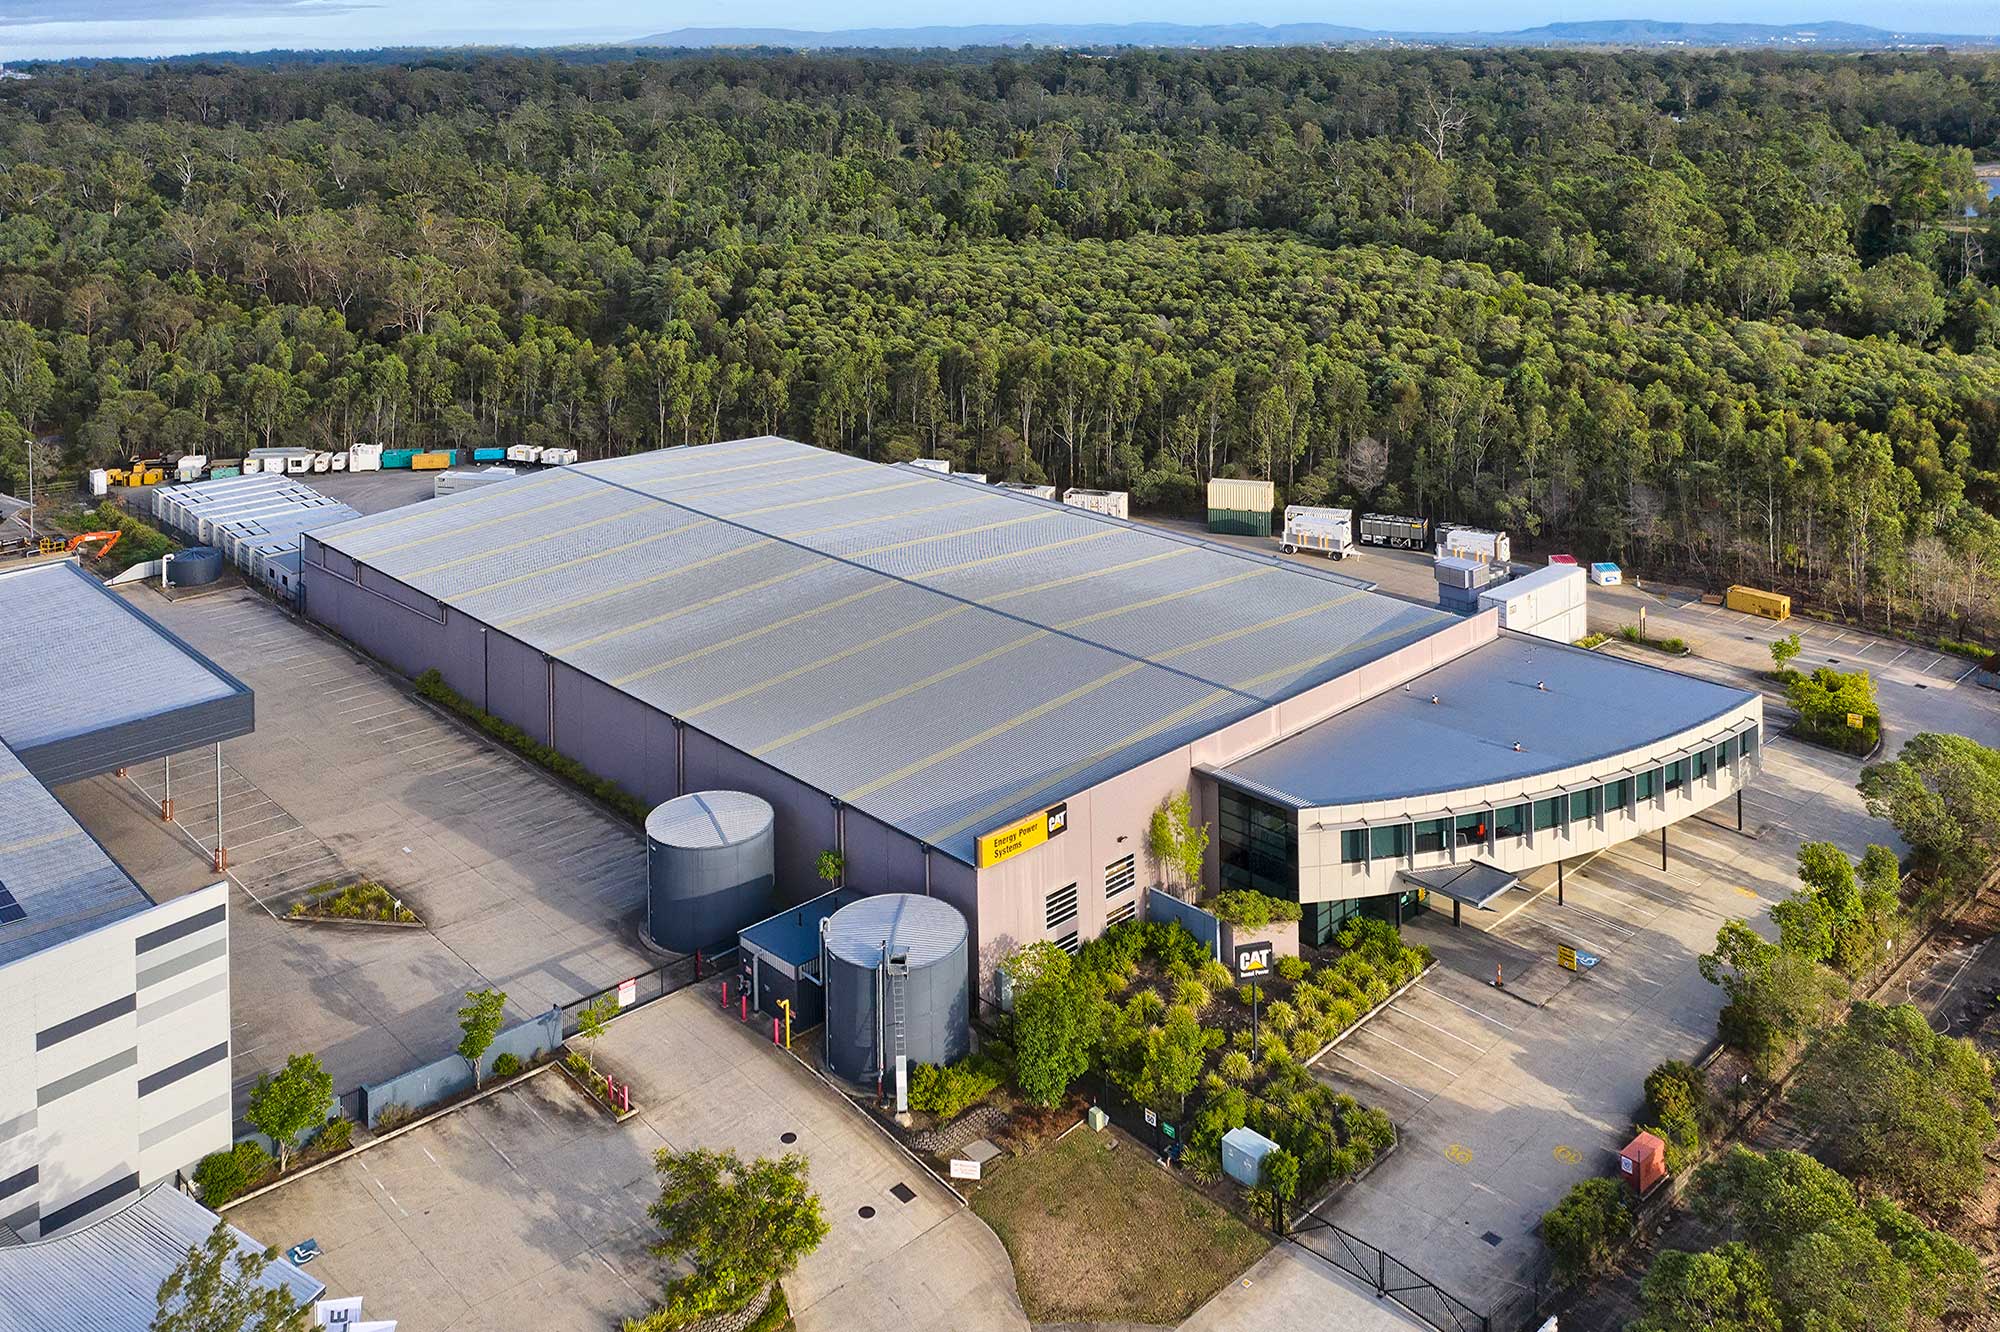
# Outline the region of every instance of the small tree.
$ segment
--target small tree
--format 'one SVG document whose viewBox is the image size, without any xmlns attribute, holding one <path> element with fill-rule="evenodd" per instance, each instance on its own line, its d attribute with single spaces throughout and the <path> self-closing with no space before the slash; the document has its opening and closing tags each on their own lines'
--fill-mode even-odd
<svg viewBox="0 0 2000 1332">
<path fill-rule="evenodd" d="M 261 1284 L 260 1279 L 267 1265 L 277 1257 L 275 1248 L 259 1252 L 242 1247 L 226 1223 L 219 1220 L 201 1247 L 189 1249 L 185 1260 L 162 1282 L 157 1295 L 157 1311 L 150 1325 L 151 1332 L 304 1332 L 311 1324 L 306 1310 L 286 1288 Z"/>
<path fill-rule="evenodd" d="M 1770 646 L 1770 652 L 1774 665 L 1774 672 L 1783 673 L 1802 650 L 1802 639 L 1796 631 L 1784 637 L 1774 640 Z"/>
<path fill-rule="evenodd" d="M 1165 881 L 1171 884 L 1177 880 L 1191 896 L 1200 881 L 1210 837 L 1209 828 L 1192 820 L 1190 799 L 1185 792 L 1177 792 L 1162 803 L 1152 816 L 1147 837 L 1147 851 Z"/>
<path fill-rule="evenodd" d="M 1075 1079 L 1087 1069 L 1096 1034 L 1096 997 L 1086 979 L 1078 973 L 1069 954 L 1049 941 L 1038 941 L 1013 954 L 1001 966 L 1013 985 L 1013 1025 L 1016 1085 L 1034 1104 L 1049 1108 L 1059 1103 Z"/>
<path fill-rule="evenodd" d="M 845 865 L 844 857 L 838 850 L 828 849 L 820 852 L 816 860 L 815 869 L 817 876 L 827 883 L 830 890 L 839 887 L 844 877 Z"/>
<path fill-rule="evenodd" d="M 1299 1158 L 1281 1147 L 1265 1155 L 1260 1164 L 1259 1184 L 1273 1196 L 1273 1228 L 1281 1233 L 1285 1230 L 1285 1205 L 1295 1197 L 1300 1183 L 1301 1165 Z"/>
<path fill-rule="evenodd" d="M 697 1149 L 683 1152 L 662 1149 L 654 1157 L 662 1193 L 647 1211 L 662 1231 L 651 1252 L 671 1262 L 688 1262 L 693 1270 L 666 1285 L 663 1309 L 645 1325 L 676 1328 L 740 1308 L 816 1249 L 829 1230 L 816 1195 L 809 1189 L 806 1159 L 796 1154 L 744 1163 L 734 1152 Z"/>
<path fill-rule="evenodd" d="M 578 1037 L 586 1042 L 589 1050 L 589 1057 L 594 1068 L 596 1043 L 604 1033 L 608 1022 L 618 1011 L 615 995 L 607 995 L 581 1009 L 577 1015 Z"/>
<path fill-rule="evenodd" d="M 467 992 L 468 1003 L 458 1011 L 462 1037 L 456 1052 L 469 1062 L 478 1089 L 482 1081 L 480 1061 L 497 1036 L 504 1020 L 505 993 L 489 988 Z"/>
<path fill-rule="evenodd" d="M 1566 1285 L 1596 1273 L 1610 1262 L 1613 1244 L 1631 1231 L 1632 1215 L 1621 1185 L 1611 1178 L 1597 1177 L 1577 1183 L 1557 1206 L 1543 1216 L 1541 1224 L 1543 1238 L 1554 1260 L 1558 1280 Z"/>
<path fill-rule="evenodd" d="M 335 1103 L 333 1080 L 312 1052 L 292 1056 L 280 1073 L 261 1077 L 250 1095 L 244 1118 L 248 1123 L 271 1138 L 277 1147 L 280 1171 L 287 1167 L 295 1138 L 325 1123 Z"/>
</svg>

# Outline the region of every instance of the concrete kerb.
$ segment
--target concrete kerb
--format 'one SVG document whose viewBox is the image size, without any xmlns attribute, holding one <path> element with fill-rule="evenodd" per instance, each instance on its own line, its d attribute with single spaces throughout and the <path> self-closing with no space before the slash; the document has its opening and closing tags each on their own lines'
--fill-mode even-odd
<svg viewBox="0 0 2000 1332">
<path fill-rule="evenodd" d="M 560 1061 L 552 1058 L 509 1078 L 493 1082 L 463 1099 L 429 1112 L 393 1129 L 370 1136 L 367 1140 L 304 1168 L 284 1175 L 268 1184 L 229 1200 L 214 1209 L 220 1213 L 270 1193 L 403 1135 L 539 1076 L 557 1065 Z"/>
</svg>

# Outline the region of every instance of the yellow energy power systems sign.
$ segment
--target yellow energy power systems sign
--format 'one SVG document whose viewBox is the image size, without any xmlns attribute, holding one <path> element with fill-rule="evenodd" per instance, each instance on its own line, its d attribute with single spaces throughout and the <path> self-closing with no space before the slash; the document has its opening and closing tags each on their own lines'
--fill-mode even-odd
<svg viewBox="0 0 2000 1332">
<path fill-rule="evenodd" d="M 1067 823 L 1066 804 L 1058 804 L 979 838 L 977 845 L 977 865 L 983 869 L 1044 844 L 1064 831 Z"/>
</svg>

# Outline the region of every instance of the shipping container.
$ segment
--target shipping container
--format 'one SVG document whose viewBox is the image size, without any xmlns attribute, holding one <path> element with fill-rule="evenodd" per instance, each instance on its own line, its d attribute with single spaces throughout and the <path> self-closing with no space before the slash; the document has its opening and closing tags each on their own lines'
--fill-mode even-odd
<svg viewBox="0 0 2000 1332">
<path fill-rule="evenodd" d="M 287 456 L 285 460 L 285 470 L 288 475 L 303 474 L 308 474 L 312 471 L 315 455 L 308 451 L 300 454 Z"/>
<path fill-rule="evenodd" d="M 1437 554 L 1441 557 L 1446 556 L 1479 559 L 1501 564 L 1511 561 L 1511 546 L 1507 534 L 1468 527 L 1440 524 L 1437 530 Z"/>
<path fill-rule="evenodd" d="M 244 459 L 240 467 L 241 474 L 248 475 L 261 474 L 263 471 L 262 460 L 253 455 Z"/>
<path fill-rule="evenodd" d="M 1592 583 L 1602 586 L 1614 586 L 1622 584 L 1622 571 L 1617 564 L 1610 562 L 1597 562 L 1589 565 L 1589 576 Z"/>
<path fill-rule="evenodd" d="M 231 467 L 219 466 L 210 469 L 209 480 L 231 478 L 241 475 L 241 467 Z"/>
<path fill-rule="evenodd" d="M 558 466 L 575 464 L 579 459 L 579 454 L 577 450 L 569 448 L 548 448 L 543 450 L 540 461 L 545 464 Z"/>
<path fill-rule="evenodd" d="M 1275 486 L 1269 481 L 1228 478 L 1213 478 L 1208 485 L 1208 528 L 1211 533 L 1268 537 L 1273 534 L 1272 513 L 1276 505 Z"/>
<path fill-rule="evenodd" d="M 310 469 L 313 473 L 322 474 L 330 472 L 332 455 L 325 452 L 316 452 L 312 459 Z"/>
<path fill-rule="evenodd" d="M 501 462 L 506 460 L 507 450 L 503 448 L 478 448 L 473 450 L 472 457 L 473 462 Z"/>
<path fill-rule="evenodd" d="M 1486 586 L 1488 566 L 1479 560 L 1457 557 L 1440 557 L 1435 561 L 1434 570 L 1435 578 L 1440 587 L 1477 590 Z"/>
<path fill-rule="evenodd" d="M 506 451 L 506 460 L 510 462 L 533 463 L 540 463 L 543 451 L 542 447 L 529 445 L 516 445 L 508 447 Z"/>
<path fill-rule="evenodd" d="M 1584 611 L 1588 583 L 1583 569 L 1576 565 L 1549 565 L 1517 578 L 1484 588 L 1479 597 L 1480 608 L 1497 610 L 1501 628 L 1566 642 L 1582 636 L 1582 631 L 1569 633 L 1567 626 Z"/>
<path fill-rule="evenodd" d="M 329 471 L 336 473 L 343 473 L 348 470 L 349 456 L 348 451 L 339 451 L 331 454 L 329 460 Z"/>
<path fill-rule="evenodd" d="M 413 470 L 445 470 L 451 465 L 451 454 L 447 451 L 435 451 L 414 454 L 409 464 Z"/>
<path fill-rule="evenodd" d="M 379 458 L 383 469 L 410 469 L 417 451 L 406 449 L 384 449 Z"/>
<path fill-rule="evenodd" d="M 951 468 L 949 460 L 943 459 L 917 458 L 910 461 L 909 466 L 942 474 L 950 474 Z"/>
<path fill-rule="evenodd" d="M 384 450 L 380 445 L 370 444 L 356 444 L 348 450 L 349 470 L 353 472 L 374 471 L 381 470 Z"/>
<path fill-rule="evenodd" d="M 1039 485 L 1021 482 L 1002 481 L 993 484 L 998 488 L 1033 496 L 1040 499 L 1053 501 L 1058 499 L 1057 489 L 1052 485 Z"/>
<path fill-rule="evenodd" d="M 1733 585 L 1726 590 L 1725 605 L 1730 609 L 1763 617 L 1776 621 L 1787 619 L 1790 614 L 1790 602 L 1788 596 L 1740 585 Z"/>
<path fill-rule="evenodd" d="M 1065 505 L 1121 519 L 1129 518 L 1129 498 L 1127 492 L 1072 488 L 1063 492 L 1062 501 Z"/>
<path fill-rule="evenodd" d="M 1282 553 L 1291 554 L 1301 550 L 1327 555 L 1336 560 L 1344 559 L 1355 547 L 1352 530 L 1352 510 L 1317 506 L 1294 505 L 1286 507 L 1280 541 Z"/>
<path fill-rule="evenodd" d="M 1565 553 L 1550 554 L 1546 564 L 1555 565 L 1578 566 L 1578 562 L 1573 555 Z"/>
<path fill-rule="evenodd" d="M 961 472 L 953 474 L 979 484 L 986 484 L 989 476 L 983 472 Z"/>
<path fill-rule="evenodd" d="M 208 467 L 208 458 L 204 455 L 188 455 L 177 460 L 175 464 L 176 479 L 181 482 L 189 482 L 199 480 Z"/>
</svg>

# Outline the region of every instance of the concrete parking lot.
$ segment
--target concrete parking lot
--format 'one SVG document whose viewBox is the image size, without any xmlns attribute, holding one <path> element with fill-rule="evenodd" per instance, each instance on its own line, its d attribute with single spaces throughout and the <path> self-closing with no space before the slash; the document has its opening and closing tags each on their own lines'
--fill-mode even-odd
<svg viewBox="0 0 2000 1332">
<path fill-rule="evenodd" d="M 512 1012 L 525 1017 L 661 965 L 637 942 L 645 873 L 644 842 L 639 832 L 557 781 L 415 700 L 409 687 L 247 590 L 169 602 L 147 587 L 125 595 L 257 691 L 257 730 L 223 746 L 224 832 L 233 884 L 232 983 L 238 1092 L 300 1050 L 319 1052 L 343 1091 L 447 1054 L 457 1042 L 456 1011 L 468 988 L 492 985 L 508 992 Z M 206 752 L 173 762 L 174 824 L 161 824 L 157 803 L 165 776 L 158 762 L 63 789 L 62 798 L 150 892 L 169 897 L 215 879 L 207 859 L 215 837 L 215 760 Z M 404 897 L 429 926 L 423 931 L 299 924 L 281 919 L 288 906 L 318 883 L 376 878 Z"/>
<path fill-rule="evenodd" d="M 1672 828 L 1663 870 L 1657 841 L 1632 841 L 1565 869 L 1559 902 L 1552 870 L 1537 871 L 1521 889 L 1454 929 L 1446 912 L 1428 913 L 1405 927 L 1405 937 L 1431 946 L 1441 965 L 1319 1062 L 1323 1080 L 1389 1112 L 1403 1134 L 1398 1152 L 1327 1210 L 1332 1219 L 1479 1308 L 1492 1309 L 1531 1282 L 1541 1259 L 1538 1220 L 1577 1180 L 1606 1173 L 1631 1130 L 1645 1074 L 1665 1058 L 1693 1058 L 1711 1041 L 1723 996 L 1699 976 L 1695 963 L 1726 919 L 1742 916 L 1768 930 L 1768 906 L 1791 890 L 1798 843 L 1807 837 L 1833 840 L 1855 855 L 1890 831 L 1868 819 L 1853 788 L 1858 762 L 1783 741 L 1766 745 L 1765 769 L 1745 803 L 1745 832 L 1736 832 L 1729 805 Z M 1570 973 L 1556 963 L 1559 943 L 1599 959 L 1588 972 Z M 1506 985 L 1492 985 L 1496 964 Z"/>
<path fill-rule="evenodd" d="M 402 1331 L 596 1332 L 652 1308 L 668 1272 L 646 1249 L 657 1231 L 644 1209 L 658 1193 L 651 1158 L 659 1147 L 731 1149 L 748 1158 L 798 1152 L 807 1158 L 831 1233 L 785 1285 L 797 1325 L 808 1332 L 872 1326 L 1025 1331 L 1005 1248 L 971 1212 L 790 1056 L 722 1012 L 704 989 L 689 989 L 627 1014 L 612 1024 L 597 1053 L 605 1066 L 632 1080 L 641 1115 L 617 1126 L 555 1069 L 229 1211 L 231 1223 L 280 1246 L 315 1237 L 325 1254 L 312 1268 L 334 1295 L 363 1295 L 370 1317 L 397 1319 Z"/>
</svg>

